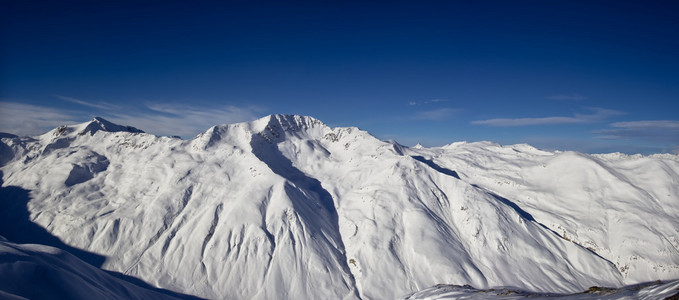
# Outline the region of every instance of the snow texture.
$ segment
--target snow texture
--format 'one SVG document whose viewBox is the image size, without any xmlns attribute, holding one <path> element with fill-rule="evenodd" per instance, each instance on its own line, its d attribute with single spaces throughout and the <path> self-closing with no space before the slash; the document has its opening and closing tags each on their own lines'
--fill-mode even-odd
<svg viewBox="0 0 679 300">
<path fill-rule="evenodd" d="M 563 300 L 595 300 L 632 299 L 645 300 L 668 299 L 675 299 L 679 298 L 679 280 L 675 280 L 668 282 L 655 281 L 655 282 L 632 285 L 617 289 L 593 286 L 583 292 L 571 294 L 562 294 L 538 293 L 523 291 L 510 288 L 500 288 L 484 290 L 478 290 L 469 286 L 447 285 L 439 285 L 409 295 L 403 299 L 413 300 L 438 299 L 442 300 L 447 299 L 467 299 L 471 300 L 476 299 L 480 300 L 493 299 L 502 300 L 521 299 L 544 300 L 548 299 Z"/>
<path fill-rule="evenodd" d="M 437 284 L 447 284 L 445 293 L 475 288 L 481 291 L 508 286 L 527 293 L 580 293 L 592 286 L 618 288 L 628 285 L 679 278 L 679 157 L 675 155 L 631 156 L 620 154 L 589 155 L 575 152 L 545 152 L 526 145 L 503 146 L 487 142 L 453 144 L 438 148 L 410 147 L 379 140 L 355 127 L 331 128 L 312 117 L 273 115 L 251 122 L 216 126 L 190 140 L 155 136 L 131 127 L 116 125 L 100 118 L 79 125 L 63 126 L 36 137 L 3 136 L 0 146 L 0 169 L 3 181 L 0 203 L 0 233 L 13 243 L 36 243 L 61 248 L 95 267 L 140 279 L 155 287 L 207 298 L 266 299 L 397 299 L 421 290 L 425 299 Z M 6 249 L 25 249 L 8 242 Z"/>
<path fill-rule="evenodd" d="M 170 291 L 159 292 L 151 288 L 144 288 L 113 276 L 80 260 L 67 252 L 56 248 L 42 245 L 32 244 L 19 245 L 7 241 L 0 236 L 0 299 L 181 299 L 179 294 L 175 298 Z"/>
</svg>

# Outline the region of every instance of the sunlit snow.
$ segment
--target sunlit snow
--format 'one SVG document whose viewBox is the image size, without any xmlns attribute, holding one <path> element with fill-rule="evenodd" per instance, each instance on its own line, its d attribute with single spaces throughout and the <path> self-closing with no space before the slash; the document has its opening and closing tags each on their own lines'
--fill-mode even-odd
<svg viewBox="0 0 679 300">
<path fill-rule="evenodd" d="M 113 124 L 99 118 L 83 124 L 59 127 L 38 137 L 3 137 L 0 146 L 0 168 L 2 178 L 0 235 L 8 239 L 0 244 L 0 255 L 45 256 L 56 248 L 22 243 L 43 244 L 64 249 L 82 260 L 60 253 L 82 272 L 97 272 L 96 267 L 143 280 L 152 286 L 189 295 L 217 299 L 386 299 L 494 295 L 494 288 L 504 288 L 522 297 L 538 294 L 575 294 L 594 286 L 615 288 L 660 280 L 658 284 L 637 289 L 655 296 L 676 289 L 679 276 L 679 163 L 678 155 L 630 156 L 619 154 L 591 155 L 573 152 L 546 152 L 527 145 L 503 146 L 488 142 L 451 144 L 440 148 L 406 147 L 393 142 L 384 142 L 357 128 L 330 128 L 318 120 L 302 116 L 274 115 L 251 122 L 216 126 L 190 140 L 155 136 L 130 127 Z M 10 258 L 0 261 L 2 273 L 11 274 Z M 4 293 L 18 293 L 0 285 Z M 115 281 L 102 275 L 101 280 Z"/>
</svg>

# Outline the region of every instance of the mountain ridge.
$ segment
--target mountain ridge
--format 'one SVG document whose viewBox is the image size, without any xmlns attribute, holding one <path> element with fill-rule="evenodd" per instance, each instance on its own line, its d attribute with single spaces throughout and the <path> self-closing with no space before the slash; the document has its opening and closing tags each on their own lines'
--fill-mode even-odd
<svg viewBox="0 0 679 300">
<path fill-rule="evenodd" d="M 205 297 L 222 298 L 235 292 L 246 298 L 296 297 L 369 298 L 394 298 L 441 283 L 470 284 L 480 289 L 507 285 L 538 292 L 578 292 L 592 285 L 617 287 L 638 282 L 679 277 L 679 234 L 671 228 L 678 228 L 677 188 L 670 183 L 677 179 L 677 161 L 668 156 L 614 157 L 542 151 L 527 145 L 501 146 L 490 142 L 456 143 L 437 148 L 409 147 L 382 141 L 355 127 L 331 128 L 314 118 L 290 115 L 271 115 L 254 121 L 214 126 L 189 141 L 150 135 L 97 118 L 89 122 L 54 130 L 35 138 L 2 138 L 1 167 L 5 184 L 30 190 L 30 219 L 67 243 L 108 257 L 102 268 L 136 276 L 155 285 Z M 657 216 L 657 220 L 619 219 L 629 207 Z M 564 210 L 591 202 L 607 204 L 601 208 L 609 222 L 588 210 Z M 581 198 L 575 198 L 558 188 L 565 184 Z M 580 181 L 578 173 L 607 180 Z M 633 205 L 635 201 L 662 205 L 643 208 Z M 629 168 L 642 170 L 637 179 L 628 175 Z M 646 242 L 650 250 L 639 252 L 636 246 Z M 94 124 L 105 124 L 95 131 L 83 130 Z M 560 199 L 568 199 L 572 205 L 560 205 Z M 602 186 L 604 194 L 592 193 Z"/>
</svg>

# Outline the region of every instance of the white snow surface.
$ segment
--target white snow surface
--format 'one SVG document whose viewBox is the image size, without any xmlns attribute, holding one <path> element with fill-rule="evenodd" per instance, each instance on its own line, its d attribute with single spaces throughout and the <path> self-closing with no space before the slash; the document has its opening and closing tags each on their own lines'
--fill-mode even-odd
<svg viewBox="0 0 679 300">
<path fill-rule="evenodd" d="M 172 296 L 145 289 L 115 277 L 82 261 L 65 251 L 52 247 L 42 245 L 26 244 L 20 245 L 9 242 L 0 236 L 0 299 L 179 299 Z"/>
<path fill-rule="evenodd" d="M 3 189 L 26 191 L 26 217 L 69 246 L 106 257 L 101 268 L 137 277 L 154 286 L 196 296 L 218 299 L 396 299 L 439 284 L 468 285 L 480 290 L 508 286 L 534 293 L 579 293 L 592 286 L 618 287 L 638 283 L 679 278 L 679 159 L 678 155 L 630 156 L 619 154 L 591 155 L 573 152 L 545 152 L 526 145 L 503 146 L 487 142 L 453 144 L 439 148 L 409 147 L 379 140 L 356 128 L 330 128 L 312 117 L 273 115 L 251 122 L 215 126 L 191 140 L 155 136 L 130 127 L 116 125 L 99 118 L 83 124 L 60 127 L 35 138 L 3 137 L 0 146 L 0 167 Z"/>
<path fill-rule="evenodd" d="M 679 279 L 667 282 L 659 281 L 626 286 L 618 289 L 601 287 L 591 287 L 587 290 L 579 293 L 567 294 L 537 293 L 518 290 L 510 288 L 501 288 L 482 290 L 475 289 L 469 286 L 449 285 L 438 285 L 409 295 L 402 299 L 415 300 L 435 299 L 442 300 L 446 299 L 467 300 L 506 300 L 521 299 L 544 300 L 618 300 L 622 299 L 639 300 L 676 299 L 679 295 Z"/>
</svg>

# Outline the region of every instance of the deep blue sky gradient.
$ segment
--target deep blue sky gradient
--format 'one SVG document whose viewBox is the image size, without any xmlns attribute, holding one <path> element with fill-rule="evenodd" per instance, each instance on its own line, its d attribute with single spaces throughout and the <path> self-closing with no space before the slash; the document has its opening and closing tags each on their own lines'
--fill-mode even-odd
<svg viewBox="0 0 679 300">
<path fill-rule="evenodd" d="M 679 148 L 679 4 L 675 1 L 439 1 L 414 2 L 280 1 L 52 1 L 5 1 L 1 14 L 0 83 L 0 131 L 28 134 L 60 123 L 81 122 L 98 115 L 158 134 L 182 135 L 187 138 L 216 124 L 243 121 L 273 113 L 312 115 L 332 126 L 358 126 L 383 139 L 394 139 L 406 145 L 438 146 L 461 140 L 490 140 L 505 144 L 526 143 L 549 149 L 631 153 L 676 152 Z M 171 133 L 169 122 L 187 129 Z M 22 123 L 14 119 L 23 110 L 26 114 Z"/>
</svg>

